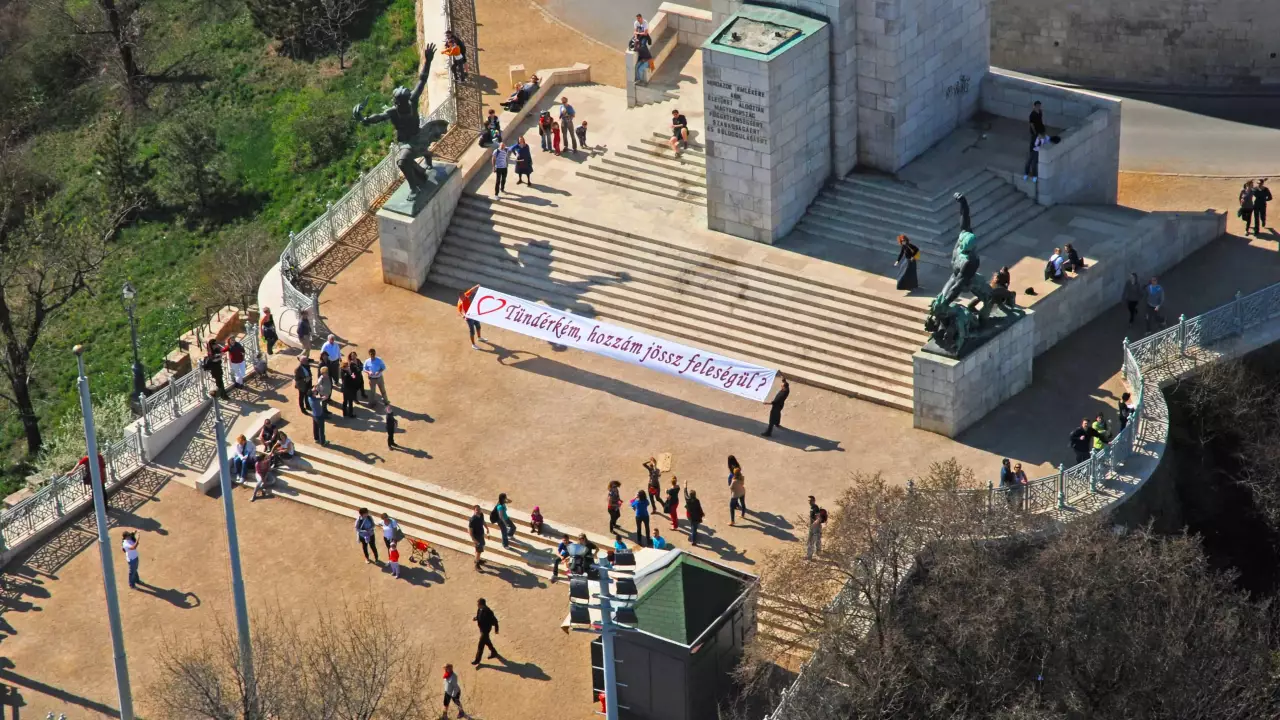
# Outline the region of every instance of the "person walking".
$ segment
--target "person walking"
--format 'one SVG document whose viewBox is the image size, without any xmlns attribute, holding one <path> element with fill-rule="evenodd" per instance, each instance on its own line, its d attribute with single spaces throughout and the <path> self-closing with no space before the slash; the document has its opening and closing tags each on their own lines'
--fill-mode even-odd
<svg viewBox="0 0 1280 720">
<path fill-rule="evenodd" d="M 404 535 L 397 521 L 384 512 L 381 515 L 381 519 L 378 524 L 381 529 L 385 547 L 389 550 L 393 544 L 403 539 Z"/>
<path fill-rule="evenodd" d="M 779 375 L 782 385 L 772 401 L 763 403 L 771 406 L 767 428 L 761 435 L 765 437 L 771 437 L 774 427 L 781 427 L 781 418 L 785 403 L 789 396 L 789 381 L 784 377 Z"/>
<path fill-rule="evenodd" d="M 817 505 L 815 496 L 809 495 L 808 499 L 809 505 L 809 518 L 808 533 L 806 545 L 806 559 L 810 560 L 815 555 L 821 555 L 822 530 L 827 518 L 826 511 Z"/>
<path fill-rule="evenodd" d="M 636 531 L 636 543 L 642 547 L 647 547 L 650 536 L 649 502 L 644 490 L 640 490 L 630 503 L 635 515 Z"/>
<path fill-rule="evenodd" d="M 259 332 L 265 345 L 267 355 L 272 356 L 274 346 L 279 340 L 274 318 L 269 307 L 264 307 L 260 315 L 259 322 Z"/>
<path fill-rule="evenodd" d="M 231 366 L 233 386 L 237 388 L 243 388 L 246 374 L 246 351 L 239 338 L 233 337 L 226 346 L 227 358 Z"/>
<path fill-rule="evenodd" d="M 673 476 L 670 482 L 670 486 L 666 492 L 667 497 L 665 502 L 664 509 L 669 516 L 671 521 L 671 528 L 678 531 L 678 510 L 680 502 L 680 488 L 677 477 Z"/>
<path fill-rule="evenodd" d="M 451 703 L 457 706 L 458 712 L 457 717 L 461 719 L 469 717 L 464 710 L 461 699 L 461 692 L 457 676 L 451 664 L 445 664 L 443 670 L 443 709 L 442 718 L 447 718 L 449 707 Z"/>
<path fill-rule="evenodd" d="M 508 506 L 510 501 L 506 493 L 500 493 L 500 494 L 491 515 L 490 521 L 499 525 L 502 538 L 502 543 L 504 548 L 510 548 L 510 538 L 514 537 L 516 533 L 516 526 L 511 520 L 509 516 Z"/>
<path fill-rule="evenodd" d="M 620 510 L 622 503 L 620 496 L 620 482 L 615 480 L 608 483 L 607 507 L 610 520 L 609 529 L 609 534 L 615 534 L 618 522 L 620 518 Z"/>
<path fill-rule="evenodd" d="M 327 412 L 327 399 L 332 391 L 332 383 L 328 376 L 328 367 L 322 367 L 319 371 L 319 379 L 312 389 L 310 397 L 311 414 L 313 425 L 313 440 L 324 446 L 328 446 L 325 431 L 325 424 Z"/>
<path fill-rule="evenodd" d="M 1090 427 L 1093 438 L 1093 450 L 1099 452 L 1103 451 L 1107 443 L 1110 439 L 1109 426 L 1102 412 L 1098 412 L 1095 420 Z"/>
<path fill-rule="evenodd" d="M 642 464 L 648 474 L 648 479 L 647 490 L 650 501 L 650 506 L 656 511 L 660 506 L 660 496 L 662 492 L 661 485 L 661 471 L 657 466 L 657 462 L 655 458 L 651 457 Z"/>
<path fill-rule="evenodd" d="M 491 163 L 495 179 L 494 190 L 494 195 L 495 199 L 500 199 L 501 193 L 505 191 L 505 186 L 508 170 L 508 164 L 510 156 L 510 150 L 504 141 L 499 140 L 497 148 L 492 152 Z"/>
<path fill-rule="evenodd" d="M 475 558 L 474 567 L 478 572 L 482 567 L 484 562 L 482 558 L 482 554 L 485 546 L 485 539 L 489 531 L 484 519 L 481 509 L 479 505 L 473 505 L 473 513 L 468 522 L 468 528 L 475 550 Z"/>
<path fill-rule="evenodd" d="M 304 355 L 299 357 L 298 365 L 294 373 L 294 386 L 297 391 L 299 408 L 304 415 L 310 415 L 309 400 L 312 387 L 312 374 L 308 357 Z"/>
<path fill-rule="evenodd" d="M 564 149 L 568 151 L 572 142 L 572 149 L 575 153 L 579 148 L 574 130 L 574 121 L 576 114 L 573 107 L 566 96 L 561 98 L 561 107 L 559 113 L 559 122 L 561 134 L 563 137 Z"/>
<path fill-rule="evenodd" d="M 552 138 L 553 134 L 552 129 L 555 125 L 555 121 L 552 117 L 550 110 L 542 110 L 538 117 L 538 126 L 541 148 L 544 152 L 552 150 Z"/>
<path fill-rule="evenodd" d="M 477 613 L 473 619 L 476 623 L 480 633 L 475 658 L 471 664 L 476 666 L 480 664 L 483 650 L 487 647 L 490 653 L 488 659 L 501 659 L 500 655 L 494 646 L 490 638 L 490 633 L 498 634 L 500 630 L 498 618 L 488 606 L 484 598 L 479 598 L 477 602 Z"/>
<path fill-rule="evenodd" d="M 222 361 L 225 348 L 214 339 L 210 339 L 207 344 L 207 354 L 203 363 L 203 368 L 211 377 L 215 384 L 218 397 L 228 399 L 224 382 Z"/>
<path fill-rule="evenodd" d="M 1238 215 L 1243 220 L 1245 228 L 1245 235 L 1249 235 L 1251 222 L 1253 214 L 1255 199 L 1253 180 L 1249 180 L 1244 183 L 1242 189 L 1239 194 L 1239 206 Z"/>
<path fill-rule="evenodd" d="M 1273 198 L 1270 190 L 1265 186 L 1266 178 L 1257 180 L 1254 189 L 1254 205 L 1253 209 L 1254 229 L 1255 236 L 1257 236 L 1262 228 L 1267 227 L 1267 219 L 1266 215 L 1267 205 Z"/>
<path fill-rule="evenodd" d="M 1128 324 L 1132 326 L 1135 321 L 1139 304 L 1143 298 L 1143 288 L 1139 280 L 1137 273 L 1130 273 L 1124 287 L 1122 294 L 1122 299 L 1126 306 L 1129 314 Z"/>
<path fill-rule="evenodd" d="M 730 514 L 730 526 L 735 526 L 735 510 L 740 511 L 744 519 L 747 515 L 747 508 L 745 500 L 745 478 L 740 467 L 733 467 L 729 472 L 728 483 L 731 496 L 729 504 Z M 730 456 L 731 464 L 736 464 L 736 459 Z"/>
<path fill-rule="evenodd" d="M 1131 394 L 1128 392 L 1124 392 L 1121 397 L 1118 404 L 1119 430 L 1123 431 L 1126 427 L 1131 417 L 1134 413 L 1136 409 L 1131 399 Z"/>
<path fill-rule="evenodd" d="M 898 234 L 897 240 L 899 247 L 899 255 L 893 266 L 903 268 L 898 271 L 896 289 L 909 291 L 918 288 L 917 263 L 920 256 L 920 249 L 913 244 L 905 234 Z"/>
<path fill-rule="evenodd" d="M 527 185 L 531 186 L 531 177 L 533 170 L 533 156 L 531 147 L 527 143 L 524 136 L 520 136 L 516 144 L 511 151 L 516 160 L 516 165 L 517 185 L 521 184 L 523 177 L 523 182 Z"/>
<path fill-rule="evenodd" d="M 322 354 L 327 356 L 327 366 L 329 369 L 329 376 L 332 381 L 337 381 L 339 377 L 341 361 L 343 356 L 341 350 L 341 346 L 337 341 L 335 335 L 329 334 L 325 342 L 320 349 Z"/>
<path fill-rule="evenodd" d="M 299 318 L 296 330 L 296 335 L 302 348 L 303 356 L 309 358 L 309 354 L 311 350 L 313 334 L 312 325 L 308 310 L 303 310 L 299 312 Z"/>
<path fill-rule="evenodd" d="M 1074 454 L 1075 459 L 1073 464 L 1078 464 L 1088 459 L 1090 455 L 1090 450 L 1092 443 L 1092 431 L 1089 420 L 1083 417 L 1079 427 L 1072 432 L 1069 438 L 1069 442 Z"/>
<path fill-rule="evenodd" d="M 387 446 L 390 451 L 399 448 L 394 438 L 398 427 L 398 422 L 392 407 L 387 405 L 385 415 L 385 428 L 387 440 Z"/>
<path fill-rule="evenodd" d="M 144 584 L 140 579 L 138 570 L 139 564 L 138 540 L 136 531 L 127 531 L 123 534 L 122 545 L 122 551 L 125 555 L 128 567 L 128 582 L 130 589 L 137 589 L 137 585 Z"/>
<path fill-rule="evenodd" d="M 375 530 L 376 524 L 366 507 L 358 509 L 358 515 L 354 525 L 358 540 L 360 543 L 367 564 L 376 564 L 380 563 L 375 537 Z M 370 560 L 370 551 L 374 559 Z"/>
<path fill-rule="evenodd" d="M 386 369 L 386 364 L 378 355 L 376 349 L 370 348 L 368 352 L 368 358 L 364 364 L 364 370 L 368 378 L 369 392 L 377 391 L 381 398 L 384 405 L 389 405 L 389 397 L 385 385 L 384 377 Z"/>
<path fill-rule="evenodd" d="M 1146 310 L 1145 315 L 1145 329 L 1150 332 L 1153 319 L 1158 326 L 1163 326 L 1164 320 L 1161 309 L 1165 301 L 1165 295 L 1157 277 L 1153 276 L 1150 280 L 1145 293 Z"/>
<path fill-rule="evenodd" d="M 697 497 L 696 491 L 691 491 L 686 488 L 684 492 L 685 500 L 685 514 L 690 526 L 690 533 L 691 545 L 696 547 L 698 538 L 698 530 L 705 516 L 700 501 Z"/>
<path fill-rule="evenodd" d="M 347 418 L 356 418 L 355 404 L 363 376 L 362 367 L 349 363 L 342 365 L 341 376 L 342 405 L 341 403 L 342 417 Z"/>
</svg>

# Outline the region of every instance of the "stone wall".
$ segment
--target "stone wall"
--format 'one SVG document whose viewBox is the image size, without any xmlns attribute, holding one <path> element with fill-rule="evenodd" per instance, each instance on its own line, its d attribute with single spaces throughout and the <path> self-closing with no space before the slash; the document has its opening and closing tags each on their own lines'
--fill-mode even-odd
<svg viewBox="0 0 1280 720">
<path fill-rule="evenodd" d="M 678 44 L 697 47 L 707 40 L 716 27 L 711 10 L 705 10 L 667 2 L 663 2 L 659 7 L 659 12 L 664 14 L 669 27 L 676 31 Z"/>
<path fill-rule="evenodd" d="M 1220 87 L 1248 87 L 1280 82 L 1280 13 L 1255 0 L 1128 0 L 1122 4 L 1105 0 L 992 0 L 991 57 L 994 65 L 1050 77 L 1123 83 Z"/>
<path fill-rule="evenodd" d="M 1035 355 L 1039 355 L 1055 345 L 1068 335 L 1119 303 L 1127 274 L 1135 271 L 1144 282 L 1172 267 L 1199 249 L 1226 232 L 1226 214 L 1214 212 L 1199 213 L 1153 213 L 1136 223 L 1131 233 L 1098 246 L 1090 253 L 1104 259 L 1092 263 L 1076 277 L 1068 279 L 1064 285 L 1047 294 L 1033 305 L 1036 315 Z M 1177 318 L 1165 318 L 1171 323 Z"/>
<path fill-rule="evenodd" d="M 441 184 L 431 197 L 425 200 L 418 212 L 412 215 L 395 211 L 389 207 L 408 194 L 407 184 L 403 184 L 377 213 L 383 282 L 415 292 L 424 284 L 435 255 L 446 232 L 463 189 L 463 174 L 454 164 L 436 162 L 434 176 Z"/>
<path fill-rule="evenodd" d="M 921 351 L 913 355 L 913 426 L 953 438 L 999 405 L 1030 385 L 1032 379 L 1034 338 L 1038 318 L 1032 311 L 964 358 L 957 360 Z"/>
<path fill-rule="evenodd" d="M 1038 203 L 1047 206 L 1064 203 L 1085 204 L 1113 204 L 1117 201 L 1122 103 L 1119 99 L 1096 93 L 1058 86 L 992 68 L 981 85 L 981 108 L 986 112 L 1027 122 L 1034 101 L 1041 101 L 1046 126 L 1065 128 L 1060 134 L 1061 142 L 1044 146 L 1040 151 L 1039 182 L 1030 186 L 1017 182 L 1016 174 L 1008 178 L 1021 188 L 1029 188 Z"/>
</svg>

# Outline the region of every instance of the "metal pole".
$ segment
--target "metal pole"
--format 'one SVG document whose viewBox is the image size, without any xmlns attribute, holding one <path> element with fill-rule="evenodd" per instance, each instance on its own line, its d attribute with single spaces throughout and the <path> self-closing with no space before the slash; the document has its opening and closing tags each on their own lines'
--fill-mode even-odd
<svg viewBox="0 0 1280 720">
<path fill-rule="evenodd" d="M 128 309 L 128 315 L 130 324 L 133 359 L 132 373 L 133 379 L 133 396 L 144 395 L 146 386 L 145 373 L 143 366 L 140 360 L 136 321 L 134 308 L 131 305 Z"/>
<path fill-rule="evenodd" d="M 601 630 L 604 682 L 606 697 L 606 720 L 618 720 L 618 706 L 614 641 L 615 628 L 613 627 L 609 573 L 610 566 L 607 561 L 597 563 L 601 592 L 599 596 L 601 616 Z"/>
<path fill-rule="evenodd" d="M 84 423 L 88 469 L 90 473 L 108 616 L 113 648 L 115 672 L 121 720 L 133 720 L 134 716 L 131 691 L 116 584 L 106 513 L 105 480 L 101 475 L 89 387 L 83 359 L 83 346 L 77 345 L 74 349 L 78 366 L 78 386 Z"/>
<path fill-rule="evenodd" d="M 233 489 L 227 457 L 227 443 L 219 400 L 215 392 L 211 394 L 215 417 L 214 428 L 223 504 L 232 576 L 233 592 L 242 669 L 245 685 L 248 691 L 250 705 L 254 704 L 256 697 L 256 687 L 253 668 L 249 621 L 238 541 L 238 535 L 233 500 Z"/>
</svg>

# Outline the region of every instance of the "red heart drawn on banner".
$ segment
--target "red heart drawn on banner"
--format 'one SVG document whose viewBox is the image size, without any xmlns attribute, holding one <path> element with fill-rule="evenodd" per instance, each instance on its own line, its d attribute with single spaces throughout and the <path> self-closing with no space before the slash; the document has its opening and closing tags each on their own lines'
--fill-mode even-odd
<svg viewBox="0 0 1280 720">
<path fill-rule="evenodd" d="M 477 300 L 476 315 L 483 315 L 500 310 L 508 303 L 505 299 L 495 297 L 490 295 L 486 295 Z M 485 305 L 486 301 L 497 304 L 496 306 L 485 310 Z"/>
</svg>

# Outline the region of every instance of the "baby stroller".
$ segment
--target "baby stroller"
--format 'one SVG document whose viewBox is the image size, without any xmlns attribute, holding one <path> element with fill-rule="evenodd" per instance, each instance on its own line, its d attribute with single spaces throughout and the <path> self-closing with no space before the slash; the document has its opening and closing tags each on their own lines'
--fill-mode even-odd
<svg viewBox="0 0 1280 720">
<path fill-rule="evenodd" d="M 409 562 L 413 562 L 421 565 L 426 565 L 429 561 L 429 556 L 434 555 L 435 551 L 427 541 L 414 538 L 406 538 L 410 545 L 411 551 Z"/>
</svg>

